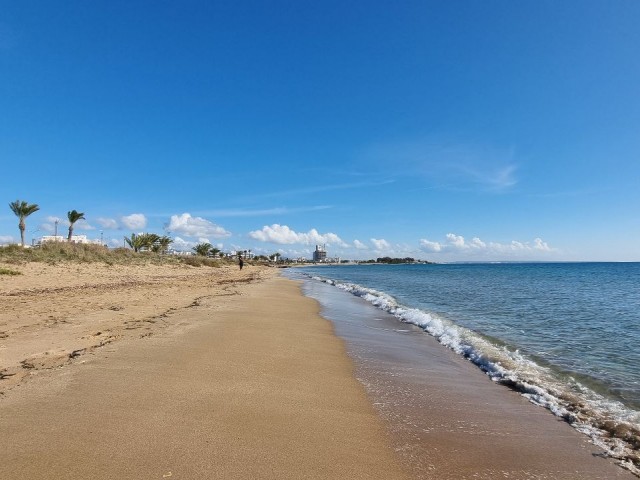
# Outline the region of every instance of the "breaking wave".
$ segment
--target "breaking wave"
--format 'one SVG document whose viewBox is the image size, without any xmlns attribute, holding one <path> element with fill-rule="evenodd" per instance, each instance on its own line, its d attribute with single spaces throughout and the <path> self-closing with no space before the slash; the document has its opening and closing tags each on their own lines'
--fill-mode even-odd
<svg viewBox="0 0 640 480">
<path fill-rule="evenodd" d="M 514 350 L 499 345 L 471 330 L 460 326 L 449 320 L 423 310 L 403 306 L 388 294 L 352 283 L 343 282 L 304 273 L 307 277 L 336 287 L 363 299 L 378 308 L 396 317 L 399 321 L 417 326 L 432 336 L 440 343 L 475 364 L 495 382 L 519 392 L 531 402 L 549 410 L 555 415 L 562 418 L 577 430 L 590 437 L 592 442 L 603 449 L 623 466 L 640 477 L 640 412 L 629 409 L 619 402 L 605 398 L 582 384 L 574 378 L 541 365 Z"/>
</svg>

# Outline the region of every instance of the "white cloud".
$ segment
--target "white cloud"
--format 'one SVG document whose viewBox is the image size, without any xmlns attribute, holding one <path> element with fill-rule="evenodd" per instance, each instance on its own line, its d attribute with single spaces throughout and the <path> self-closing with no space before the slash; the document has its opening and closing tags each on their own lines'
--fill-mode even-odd
<svg viewBox="0 0 640 480">
<path fill-rule="evenodd" d="M 40 224 L 38 228 L 40 231 L 48 233 L 55 233 L 56 227 L 55 223 L 58 222 L 57 230 L 59 235 L 63 231 L 65 226 L 68 226 L 68 222 L 58 217 L 53 216 L 49 216 L 45 218 L 45 222 Z"/>
<path fill-rule="evenodd" d="M 544 251 L 551 251 L 551 249 L 547 243 L 545 242 L 540 238 L 536 238 L 535 240 L 534 238 L 534 249 Z"/>
<path fill-rule="evenodd" d="M 475 237 L 472 239 L 471 246 L 473 247 L 480 248 L 484 248 L 486 247 L 486 243 L 481 240 L 477 237 Z"/>
<path fill-rule="evenodd" d="M 492 242 L 486 243 L 476 236 L 469 242 L 462 236 L 451 233 L 447 234 L 445 243 L 423 239 L 420 240 L 420 247 L 422 251 L 430 253 L 444 253 L 454 254 L 463 252 L 481 256 L 510 255 L 519 253 L 529 255 L 554 252 L 555 250 L 540 238 L 536 238 L 531 242 L 523 242 L 514 240 L 509 243 Z"/>
<path fill-rule="evenodd" d="M 209 238 L 218 238 L 227 237 L 232 234 L 222 227 L 212 222 L 201 217 L 193 217 L 188 213 L 184 213 L 180 215 L 172 215 L 169 223 L 165 226 L 165 230 L 181 234 L 188 237 L 197 237 L 209 243 Z"/>
<path fill-rule="evenodd" d="M 123 226 L 130 230 L 141 230 L 145 228 L 147 224 L 147 220 L 144 214 L 137 213 L 121 217 L 121 222 Z"/>
<path fill-rule="evenodd" d="M 55 216 L 48 216 L 45 218 L 45 222 L 39 225 L 39 230 L 43 232 L 50 233 L 55 233 L 57 228 L 58 235 L 66 234 L 66 232 L 69 226 L 69 221 L 65 219 Z M 91 226 L 86 220 L 82 219 L 77 221 L 74 225 L 74 231 L 83 230 L 95 230 L 95 227 Z M 55 226 L 57 221 L 57 227 Z"/>
<path fill-rule="evenodd" d="M 191 251 L 194 246 L 199 242 L 185 240 L 177 236 L 173 238 L 173 241 L 170 247 L 178 251 Z"/>
<path fill-rule="evenodd" d="M 368 247 L 363 243 L 356 239 L 357 240 L 354 240 L 353 244 L 356 249 L 368 249 Z"/>
<path fill-rule="evenodd" d="M 387 241 L 383 239 L 379 239 L 371 238 L 370 240 L 371 242 L 374 246 L 375 250 L 381 251 L 383 250 L 387 250 L 391 248 L 391 245 Z"/>
<path fill-rule="evenodd" d="M 10 236 L 0 236 L 0 244 L 15 243 L 14 237 Z"/>
<path fill-rule="evenodd" d="M 118 229 L 119 227 L 118 222 L 114 219 L 100 217 L 96 219 L 97 222 L 102 228 L 107 229 Z"/>
<path fill-rule="evenodd" d="M 308 232 L 304 233 L 300 233 L 296 232 L 285 225 L 274 224 L 270 226 L 265 226 L 260 230 L 253 231 L 249 232 L 249 236 L 254 239 L 265 242 L 269 242 L 279 244 L 302 244 L 306 245 L 313 244 L 327 244 L 331 245 L 348 246 L 338 235 L 332 233 L 320 234 L 316 229 L 312 229 Z"/>
<path fill-rule="evenodd" d="M 423 250 L 427 252 L 439 252 L 443 249 L 442 245 L 438 242 L 433 242 L 425 239 L 421 239 L 420 244 Z"/>
<path fill-rule="evenodd" d="M 452 245 L 458 248 L 464 248 L 465 246 L 465 242 L 464 237 L 456 235 L 452 233 L 450 233 L 446 235 L 447 241 Z"/>
</svg>

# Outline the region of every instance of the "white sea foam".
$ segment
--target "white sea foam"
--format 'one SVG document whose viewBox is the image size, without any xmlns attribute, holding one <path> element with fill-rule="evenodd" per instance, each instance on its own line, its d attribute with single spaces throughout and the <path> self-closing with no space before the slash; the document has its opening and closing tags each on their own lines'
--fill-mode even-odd
<svg viewBox="0 0 640 480">
<path fill-rule="evenodd" d="M 568 383 L 561 380 L 548 369 L 525 357 L 520 352 L 496 345 L 474 332 L 429 312 L 401 305 L 389 294 L 351 283 L 341 282 L 312 275 L 313 280 L 321 281 L 361 298 L 405 323 L 416 325 L 435 338 L 443 345 L 473 362 L 494 381 L 508 386 L 518 391 L 531 402 L 548 409 L 554 414 L 566 420 L 577 430 L 589 436 L 595 444 L 601 447 L 611 456 L 620 460 L 622 465 L 639 475 L 640 470 L 628 460 L 633 451 L 633 447 L 621 439 L 611 437 L 611 430 L 623 426 L 637 429 L 640 422 L 640 412 L 630 410 L 620 403 L 606 399 L 573 379 Z M 606 431 L 601 427 L 609 422 L 614 422 L 615 426 Z"/>
</svg>

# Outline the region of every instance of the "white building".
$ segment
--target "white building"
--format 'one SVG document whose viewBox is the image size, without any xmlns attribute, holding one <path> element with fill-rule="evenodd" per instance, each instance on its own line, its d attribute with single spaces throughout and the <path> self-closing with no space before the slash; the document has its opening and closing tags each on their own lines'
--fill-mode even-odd
<svg viewBox="0 0 640 480">
<path fill-rule="evenodd" d="M 96 244 L 100 245 L 102 242 L 99 240 L 92 240 L 88 239 L 86 235 L 72 235 L 70 243 L 83 244 Z M 39 244 L 48 243 L 63 242 L 67 242 L 67 238 L 63 236 L 59 235 L 46 235 L 41 237 L 37 243 Z"/>
</svg>

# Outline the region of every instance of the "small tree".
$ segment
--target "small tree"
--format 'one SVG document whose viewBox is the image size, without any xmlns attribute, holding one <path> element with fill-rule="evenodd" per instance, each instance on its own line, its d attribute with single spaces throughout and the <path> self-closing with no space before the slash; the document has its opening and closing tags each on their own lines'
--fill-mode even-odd
<svg viewBox="0 0 640 480">
<path fill-rule="evenodd" d="M 161 238 L 159 235 L 152 233 L 147 233 L 133 234 L 132 232 L 131 237 L 124 237 L 125 241 L 135 252 L 140 252 L 144 248 L 155 251 L 155 247 L 159 244 Z"/>
<path fill-rule="evenodd" d="M 209 243 L 204 242 L 198 244 L 194 247 L 192 248 L 197 255 L 206 256 L 207 256 L 212 247 L 213 246 Z"/>
<path fill-rule="evenodd" d="M 131 237 L 124 237 L 124 238 L 126 242 L 134 251 L 135 252 L 139 252 L 140 248 L 144 247 L 144 239 L 143 234 L 135 235 L 137 234 L 133 233 L 132 232 Z"/>
<path fill-rule="evenodd" d="M 162 254 L 166 253 L 170 244 L 173 243 L 173 239 L 172 239 L 168 236 L 163 236 L 158 239 L 158 240 L 154 245 L 153 249 L 154 251 Z"/>
<path fill-rule="evenodd" d="M 25 201 L 16 200 L 15 202 L 11 202 L 9 205 L 14 214 L 19 217 L 19 228 L 21 236 L 21 245 L 24 247 L 25 244 L 24 233 L 26 229 L 26 225 L 24 219 L 33 213 L 39 210 L 39 206 L 36 204 L 29 204 Z"/>
<path fill-rule="evenodd" d="M 141 243 L 143 248 L 147 248 L 149 250 L 153 250 L 154 246 L 158 243 L 161 237 L 159 235 L 152 233 L 145 233 L 141 235 L 142 237 Z"/>
<path fill-rule="evenodd" d="M 68 211 L 67 215 L 70 225 L 69 224 L 68 237 L 67 239 L 69 243 L 70 242 L 73 234 L 74 225 L 78 220 L 83 219 L 85 218 L 84 213 L 80 212 L 77 212 L 75 209 L 71 211 Z"/>
<path fill-rule="evenodd" d="M 278 262 L 281 255 L 279 252 L 277 252 L 269 256 L 269 259 L 272 261 L 277 263 Z"/>
</svg>

